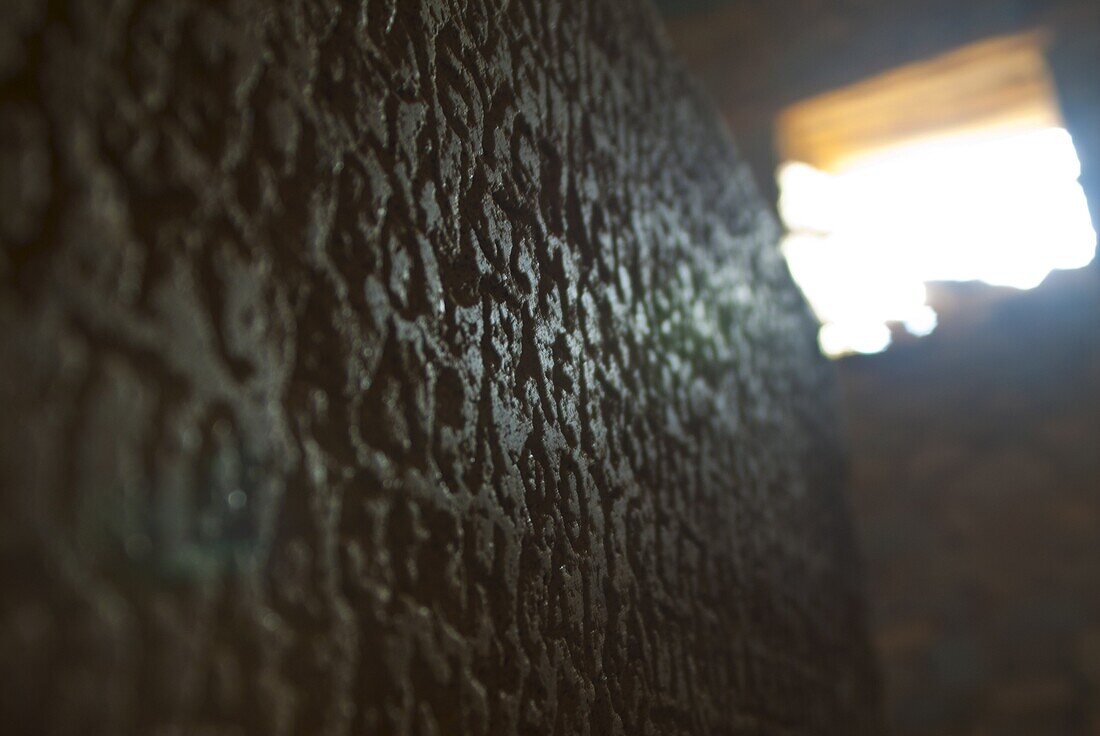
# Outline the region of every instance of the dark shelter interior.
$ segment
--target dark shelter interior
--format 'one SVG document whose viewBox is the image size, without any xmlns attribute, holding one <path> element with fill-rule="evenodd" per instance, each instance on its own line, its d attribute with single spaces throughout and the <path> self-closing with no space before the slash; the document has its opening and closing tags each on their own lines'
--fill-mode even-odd
<svg viewBox="0 0 1100 736">
<path fill-rule="evenodd" d="M 1094 260 L 1100 205 L 1100 7 L 1089 0 L 655 0 L 10 0 L 0 5 L 0 677 L 0 724 L 15 734 L 643 735 L 1100 734 L 1100 268 Z"/>
</svg>

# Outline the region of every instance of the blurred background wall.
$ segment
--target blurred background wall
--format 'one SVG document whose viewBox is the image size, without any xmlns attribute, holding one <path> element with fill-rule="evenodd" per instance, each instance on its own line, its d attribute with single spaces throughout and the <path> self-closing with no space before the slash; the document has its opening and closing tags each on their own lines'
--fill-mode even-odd
<svg viewBox="0 0 1100 736">
<path fill-rule="evenodd" d="M 884 672 L 892 728 L 896 734 L 1100 734 L 1100 273 L 1095 266 L 1056 274 L 1032 292 L 969 284 L 933 284 L 928 298 L 940 314 L 940 328 L 930 337 L 897 345 L 881 355 L 846 358 L 835 363 L 842 380 L 852 453 L 852 501 L 864 543 L 876 644 Z M 987 37 L 1043 27 L 1054 36 L 1049 54 L 1068 129 L 1073 133 L 1096 223 L 1100 154 L 1100 39 L 1095 2 L 823 0 L 695 2 L 664 0 L 671 36 L 725 114 L 766 195 L 775 200 L 773 128 L 778 111 L 794 102 Z"/>
<path fill-rule="evenodd" d="M 1096 451 L 1100 428 L 1100 285 L 1094 269 L 1057 274 L 1035 290 L 998 299 L 984 287 L 956 288 L 948 297 L 969 315 L 945 319 L 930 337 L 877 354 L 839 361 L 852 444 L 853 498 L 869 571 L 876 642 L 884 670 L 895 734 L 1100 734 L 1100 454 Z"/>
</svg>

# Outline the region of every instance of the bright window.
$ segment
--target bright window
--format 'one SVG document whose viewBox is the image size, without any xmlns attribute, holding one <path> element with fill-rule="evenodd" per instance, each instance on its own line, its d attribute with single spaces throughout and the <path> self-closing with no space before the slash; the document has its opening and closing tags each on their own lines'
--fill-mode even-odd
<svg viewBox="0 0 1100 736">
<path fill-rule="evenodd" d="M 878 352 L 890 344 L 889 322 L 901 323 L 913 335 L 926 335 L 936 327 L 936 315 L 926 303 L 925 284 L 931 281 L 977 281 L 1023 289 L 1035 287 L 1053 270 L 1084 267 L 1093 259 L 1097 239 L 1079 180 L 1080 167 L 1070 135 L 1061 127 L 1057 104 L 1035 37 L 990 42 L 793 108 L 781 122 L 780 141 L 788 156 L 779 173 L 780 213 L 789 231 L 782 247 L 793 274 L 821 322 L 820 345 L 828 355 Z M 902 108 L 911 108 L 919 121 L 913 124 Z"/>
</svg>

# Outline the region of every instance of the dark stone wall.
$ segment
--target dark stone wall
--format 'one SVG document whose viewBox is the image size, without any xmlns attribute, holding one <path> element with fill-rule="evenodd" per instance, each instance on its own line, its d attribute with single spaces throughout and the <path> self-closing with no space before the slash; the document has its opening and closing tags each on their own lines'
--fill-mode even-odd
<svg viewBox="0 0 1100 736">
<path fill-rule="evenodd" d="M 813 325 L 774 247 L 776 234 L 720 124 L 671 57 L 650 9 L 625 0 L 470 2 L 436 0 L 15 1 L 0 10 L 0 583 L 0 719 L 12 733 L 209 734 L 857 734 L 875 729 L 875 688 L 863 635 L 859 577 L 841 494 L 830 375 L 816 351 Z"/>
</svg>

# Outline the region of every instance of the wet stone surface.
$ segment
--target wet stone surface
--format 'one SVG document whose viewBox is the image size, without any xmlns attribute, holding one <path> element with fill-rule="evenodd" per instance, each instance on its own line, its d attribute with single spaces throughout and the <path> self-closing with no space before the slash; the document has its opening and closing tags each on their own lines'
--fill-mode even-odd
<svg viewBox="0 0 1100 736">
<path fill-rule="evenodd" d="M 0 714 L 21 733 L 487 734 L 862 733 L 874 726 L 874 691 L 863 633 L 860 583 L 840 491 L 831 375 L 815 352 L 813 326 L 773 246 L 775 234 L 724 131 L 671 57 L 650 9 L 623 1 L 120 2 L 15 0 L 0 9 L 0 540 L 4 594 L 0 601 Z"/>
</svg>

